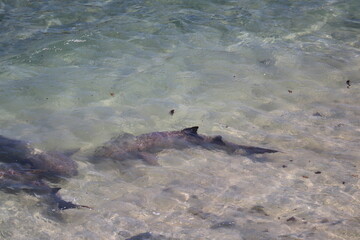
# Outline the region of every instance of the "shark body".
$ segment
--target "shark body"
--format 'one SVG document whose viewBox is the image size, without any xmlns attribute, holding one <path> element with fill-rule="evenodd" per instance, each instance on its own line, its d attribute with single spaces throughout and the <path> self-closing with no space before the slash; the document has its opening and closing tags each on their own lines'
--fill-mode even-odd
<svg viewBox="0 0 360 240">
<path fill-rule="evenodd" d="M 56 152 L 49 152 L 43 151 L 32 146 L 28 143 L 20 140 L 11 139 L 0 135 L 0 161 L 8 163 L 18 163 L 22 165 L 28 165 L 30 168 L 42 170 L 44 174 L 53 175 L 64 176 L 68 177 L 73 176 L 77 174 L 77 166 L 76 162 L 69 157 L 64 154 Z"/>
<path fill-rule="evenodd" d="M 230 154 L 239 154 L 246 155 L 255 154 L 274 153 L 279 151 L 270 149 L 236 144 L 225 140 L 220 136 L 208 136 L 197 133 L 198 126 L 196 126 L 177 131 L 155 132 L 135 136 L 128 134 L 122 135 L 108 142 L 103 146 L 96 149 L 94 154 L 95 158 L 108 158 L 122 161 L 128 159 L 141 159 L 152 165 L 158 165 L 156 157 L 156 153 L 168 148 L 183 149 L 193 147 L 200 147 L 211 150 L 216 149 L 224 151 Z"/>
<path fill-rule="evenodd" d="M 83 205 L 78 205 L 68 201 L 63 200 L 59 193 L 58 193 L 61 188 L 53 188 L 48 185 L 44 182 L 42 178 L 39 174 L 42 170 L 38 170 L 30 169 L 25 168 L 19 164 L 14 163 L 10 164 L 6 163 L 0 165 L 0 190 L 10 193 L 16 193 L 22 191 L 34 195 L 38 196 L 47 202 L 53 209 L 57 209 L 62 210 L 74 208 L 90 208 Z"/>
<path fill-rule="evenodd" d="M 77 174 L 77 164 L 70 157 L 60 153 L 54 152 L 48 152 L 35 148 L 28 143 L 18 140 L 8 138 L 0 135 L 0 161 L 3 164 L 0 164 L 0 189 L 7 192 L 14 193 L 22 191 L 39 196 L 52 206 L 56 205 L 55 209 L 63 210 L 73 208 L 81 208 L 86 206 L 74 204 L 74 203 L 63 200 L 58 192 L 62 188 L 51 188 L 46 182 L 46 180 L 54 182 L 57 182 L 63 178 L 73 176 Z"/>
</svg>

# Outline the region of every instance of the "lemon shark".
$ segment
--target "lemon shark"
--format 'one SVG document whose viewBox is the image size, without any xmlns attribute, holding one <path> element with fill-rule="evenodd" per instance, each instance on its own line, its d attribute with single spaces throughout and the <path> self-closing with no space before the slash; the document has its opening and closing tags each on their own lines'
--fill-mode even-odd
<svg viewBox="0 0 360 240">
<path fill-rule="evenodd" d="M 63 210 L 73 208 L 90 208 L 83 205 L 79 205 L 63 200 L 58 192 L 62 188 L 54 188 L 49 186 L 45 180 L 48 180 L 52 182 L 57 182 L 66 177 L 70 177 L 77 174 L 77 164 L 68 155 L 56 152 L 47 152 L 36 148 L 26 142 L 5 137 L 0 135 L 0 162 L 3 162 L 0 165 L 0 189 L 7 192 L 14 193 L 22 191 L 38 196 L 47 201 L 52 206 L 56 205 L 55 209 Z"/>
<path fill-rule="evenodd" d="M 138 136 L 134 136 L 130 134 L 124 134 L 111 140 L 95 150 L 94 156 L 95 161 L 100 158 L 108 158 L 118 160 L 120 161 L 130 159 L 140 159 L 151 165 L 158 165 L 156 154 L 157 153 L 165 149 L 182 149 L 194 147 L 201 147 L 210 150 L 222 150 L 229 154 L 238 154 L 245 155 L 271 153 L 279 152 L 276 150 L 251 146 L 241 145 L 224 140 L 221 135 L 213 136 L 208 136 L 197 133 L 199 126 L 193 126 L 195 127 L 186 128 L 179 131 L 170 131 L 146 133 Z"/>
<path fill-rule="evenodd" d="M 26 165 L 30 168 L 35 169 L 42 170 L 43 174 L 61 176 L 69 177 L 77 174 L 77 166 L 76 162 L 71 159 L 70 156 L 73 152 L 69 153 L 49 152 L 38 149 L 34 147 L 30 144 L 24 141 L 8 138 L 0 135 L 0 162 L 11 163 L 17 163 L 22 165 Z"/>
<path fill-rule="evenodd" d="M 60 188 L 54 188 L 49 186 L 43 179 L 40 174 L 43 170 L 29 169 L 19 164 L 15 163 L 4 163 L 0 165 L 0 189 L 5 192 L 10 193 L 17 193 L 23 191 L 29 194 L 34 195 L 46 201 L 53 210 L 64 210 L 74 208 L 91 208 L 87 206 L 75 204 L 69 201 L 64 201 L 59 193 Z"/>
</svg>

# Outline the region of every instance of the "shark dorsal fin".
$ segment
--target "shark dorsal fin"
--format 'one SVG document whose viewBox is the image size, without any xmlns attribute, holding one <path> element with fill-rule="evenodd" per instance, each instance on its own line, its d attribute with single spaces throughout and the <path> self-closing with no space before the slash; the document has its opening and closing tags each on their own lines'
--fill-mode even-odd
<svg viewBox="0 0 360 240">
<path fill-rule="evenodd" d="M 180 132 L 182 132 L 189 135 L 197 135 L 197 131 L 199 127 L 197 126 L 193 126 L 195 127 L 187 128 L 184 129 Z"/>
<path fill-rule="evenodd" d="M 222 139 L 222 136 L 218 135 L 219 136 L 215 136 L 212 140 L 211 142 L 215 144 L 221 145 L 225 145 L 225 144 Z"/>
</svg>

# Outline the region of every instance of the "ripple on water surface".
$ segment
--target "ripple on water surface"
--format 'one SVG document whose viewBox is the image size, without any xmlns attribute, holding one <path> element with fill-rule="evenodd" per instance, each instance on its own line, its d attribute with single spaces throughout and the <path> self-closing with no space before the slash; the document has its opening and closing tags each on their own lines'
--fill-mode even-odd
<svg viewBox="0 0 360 240">
<path fill-rule="evenodd" d="M 10 194 L 0 191 L 1 205 L 0 238 L 9 239 L 267 239 L 359 239 L 359 145 L 360 130 L 359 86 L 360 8 L 358 0 L 294 1 L 186 1 L 182 0 L 166 1 L 4 1 L 0 1 L 0 111 L 1 135 L 30 142 L 39 149 L 62 151 L 81 148 L 73 157 L 79 165 L 79 175 L 51 185 L 62 188 L 61 195 L 65 200 L 92 206 L 93 210 L 67 210 L 60 214 L 46 212 L 47 206 L 40 198 L 26 193 Z M 221 135 L 227 140 L 240 144 L 274 148 L 282 152 L 260 156 L 237 156 L 196 148 L 183 150 L 167 149 L 158 154 L 160 166 L 149 166 L 137 160 L 122 163 L 106 160 L 95 164 L 91 160 L 94 149 L 112 138 L 125 133 L 136 135 L 150 132 L 178 130 L 198 125 L 200 133 L 207 135 Z"/>
</svg>

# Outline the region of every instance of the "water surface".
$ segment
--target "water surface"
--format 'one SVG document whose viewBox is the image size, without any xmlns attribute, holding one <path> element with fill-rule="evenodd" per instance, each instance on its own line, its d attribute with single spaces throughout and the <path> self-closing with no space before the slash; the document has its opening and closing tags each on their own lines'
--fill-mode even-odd
<svg viewBox="0 0 360 240">
<path fill-rule="evenodd" d="M 360 239 L 359 147 L 360 129 L 360 2 L 356 0 L 292 1 L 271 0 L 239 1 L 203 0 L 164 0 L 50 1 L 1 0 L 0 5 L 0 135 L 25 140 L 44 150 L 81 149 L 72 157 L 79 163 L 79 175 L 56 185 L 65 199 L 92 206 L 94 210 L 69 210 L 55 217 L 43 210 L 47 207 L 34 196 L 24 194 L 12 195 L 0 191 L 0 237 L 6 239 L 124 239 L 147 231 L 178 239 Z M 218 135 L 237 143 L 279 149 L 281 153 L 255 157 L 229 156 L 224 153 L 199 149 L 167 150 L 159 154 L 160 167 L 148 166 L 137 160 L 125 165 L 110 161 L 95 165 L 88 160 L 96 147 L 122 133 L 139 134 L 156 131 L 178 130 L 199 125 L 201 134 Z M 174 108 L 174 116 L 168 113 Z"/>
</svg>

